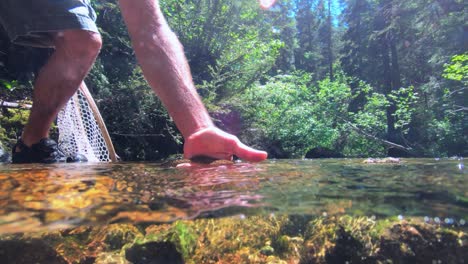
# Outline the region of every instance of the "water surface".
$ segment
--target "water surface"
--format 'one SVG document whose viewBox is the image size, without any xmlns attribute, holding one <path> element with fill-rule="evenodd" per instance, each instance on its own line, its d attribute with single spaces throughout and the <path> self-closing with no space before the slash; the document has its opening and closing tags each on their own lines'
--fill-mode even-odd
<svg viewBox="0 0 468 264">
<path fill-rule="evenodd" d="M 328 160 L 271 160 L 257 164 L 239 162 L 232 165 L 190 167 L 186 168 L 165 168 L 156 163 L 72 164 L 50 165 L 0 165 L 0 234 L 46 230 L 88 225 L 128 222 L 168 223 L 180 219 L 219 217 L 230 215 L 277 214 L 317 216 L 343 214 L 378 217 L 397 216 L 402 217 L 419 216 L 436 223 L 463 226 L 468 218 L 468 181 L 462 160 L 406 159 L 398 164 L 364 164 L 362 159 L 332 159 Z"/>
</svg>

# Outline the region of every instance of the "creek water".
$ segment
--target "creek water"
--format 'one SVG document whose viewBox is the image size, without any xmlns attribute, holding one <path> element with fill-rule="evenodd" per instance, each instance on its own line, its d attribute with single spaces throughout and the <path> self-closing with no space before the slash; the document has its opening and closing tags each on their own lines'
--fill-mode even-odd
<svg viewBox="0 0 468 264">
<path fill-rule="evenodd" d="M 324 216 L 337 215 L 365 216 L 378 218 L 396 216 L 400 218 L 413 217 L 423 217 L 425 221 L 445 225 L 465 227 L 468 216 L 468 180 L 462 159 L 404 159 L 398 164 L 365 164 L 362 159 L 330 159 L 326 160 L 270 160 L 260 163 L 248 163 L 238 162 L 230 165 L 166 168 L 157 163 L 72 164 L 50 165 L 0 165 L 0 234 L 60 229 L 88 225 L 100 225 L 112 223 L 169 223 L 180 219 L 213 218 L 228 216 L 237 216 L 241 217 L 260 214 Z"/>
</svg>

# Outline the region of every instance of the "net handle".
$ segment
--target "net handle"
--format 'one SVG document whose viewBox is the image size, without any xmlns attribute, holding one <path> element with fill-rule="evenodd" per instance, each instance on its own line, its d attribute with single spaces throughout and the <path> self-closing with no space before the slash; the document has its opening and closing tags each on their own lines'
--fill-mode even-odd
<svg viewBox="0 0 468 264">
<path fill-rule="evenodd" d="M 111 139 L 105 124 L 100 113 L 96 104 L 84 81 L 83 81 L 80 86 L 79 88 L 82 93 L 89 104 L 95 119 L 101 131 L 103 137 L 108 149 L 109 154 L 109 158 L 110 158 L 112 162 L 116 162 L 118 159 Z"/>
</svg>

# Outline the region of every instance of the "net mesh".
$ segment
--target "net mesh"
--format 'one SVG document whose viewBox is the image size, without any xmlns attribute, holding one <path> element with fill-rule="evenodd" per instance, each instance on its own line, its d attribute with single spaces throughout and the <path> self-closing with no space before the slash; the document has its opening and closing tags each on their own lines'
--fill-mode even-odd
<svg viewBox="0 0 468 264">
<path fill-rule="evenodd" d="M 110 162 L 111 160 L 109 150 L 105 141 L 101 130 L 95 118 L 91 107 L 83 93 L 79 89 L 72 98 L 68 102 L 64 108 L 59 113 L 57 123 L 59 134 L 58 144 L 65 154 L 70 156 L 77 153 L 86 156 L 89 162 Z"/>
</svg>

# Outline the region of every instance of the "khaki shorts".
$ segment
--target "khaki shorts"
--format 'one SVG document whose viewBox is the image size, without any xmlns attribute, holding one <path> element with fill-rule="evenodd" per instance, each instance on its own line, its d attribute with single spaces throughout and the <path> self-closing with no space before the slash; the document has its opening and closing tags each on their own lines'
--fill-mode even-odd
<svg viewBox="0 0 468 264">
<path fill-rule="evenodd" d="M 88 0 L 0 0 L 0 22 L 3 26 L 8 34 L 12 42 L 17 44 L 38 47 L 54 47 L 53 42 L 52 33 L 72 29 L 82 29 L 98 33 L 98 29 L 95 23 L 96 15 Z"/>
</svg>

